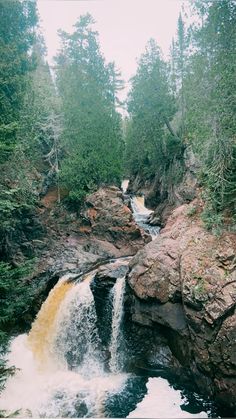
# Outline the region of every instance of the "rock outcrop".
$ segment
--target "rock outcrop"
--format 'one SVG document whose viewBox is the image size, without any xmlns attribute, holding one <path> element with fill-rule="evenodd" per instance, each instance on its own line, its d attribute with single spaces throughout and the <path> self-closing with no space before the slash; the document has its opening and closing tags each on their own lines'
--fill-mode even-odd
<svg viewBox="0 0 236 419">
<path fill-rule="evenodd" d="M 151 240 L 150 236 L 137 226 L 133 219 L 132 212 L 129 207 L 123 203 L 123 195 L 120 189 L 116 187 L 107 187 L 105 188 L 101 189 L 86 198 L 85 207 L 81 214 L 84 222 L 80 229 L 80 232 L 85 232 L 86 239 L 91 250 L 97 242 L 102 247 L 106 242 L 106 247 L 110 249 L 111 256 L 116 257 L 127 256 L 134 255 L 143 245 Z"/>
<path fill-rule="evenodd" d="M 111 259 L 126 256 L 132 256 L 148 242 L 152 239 L 134 223 L 131 210 L 124 204 L 122 192 L 117 187 L 105 187 L 87 197 L 84 207 L 79 216 L 75 213 L 69 213 L 65 208 L 56 206 L 54 194 L 50 191 L 50 195 L 43 198 L 39 216 L 45 231 L 43 241 L 35 240 L 27 245 L 33 246 L 38 258 L 34 271 L 28 280 L 34 296 L 32 304 L 22 320 L 22 329 L 30 327 L 32 321 L 49 292 L 61 276 L 68 273 L 78 274 L 89 271 Z"/>
<path fill-rule="evenodd" d="M 166 226 L 158 237 L 139 251 L 131 261 L 128 282 L 135 295 L 132 306 L 132 317 L 134 322 L 147 326 L 161 325 L 165 331 L 165 335 L 169 337 L 169 344 L 172 351 L 181 364 L 185 366 L 199 389 L 212 395 L 219 401 L 228 406 L 236 408 L 236 316 L 235 312 L 236 300 L 236 236 L 226 232 L 220 237 L 215 236 L 204 229 L 198 214 L 201 210 L 201 200 L 195 200 L 189 205 L 185 204 L 175 210 L 168 220 Z"/>
</svg>

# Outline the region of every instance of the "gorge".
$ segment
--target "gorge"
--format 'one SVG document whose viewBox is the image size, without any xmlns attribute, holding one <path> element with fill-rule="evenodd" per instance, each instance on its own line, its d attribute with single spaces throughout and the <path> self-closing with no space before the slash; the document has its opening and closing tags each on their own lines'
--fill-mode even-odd
<svg viewBox="0 0 236 419">
<path fill-rule="evenodd" d="M 158 26 L 157 21 L 171 0 L 133 2 L 141 14 L 138 26 L 133 8 L 120 2 L 59 1 L 53 11 L 53 19 L 49 24 L 52 39 L 58 39 L 58 50 L 48 63 L 46 31 L 41 26 L 40 10 L 44 10 L 46 20 L 54 3 L 37 0 L 0 0 L 0 352 L 0 417 L 154 417 L 236 417 L 236 132 L 235 94 L 236 84 L 236 0 L 189 0 L 180 6 L 175 24 L 171 21 L 172 6 Z M 169 52 L 163 53 L 161 38 L 170 29 Z M 160 30 L 160 39 L 145 39 L 149 30 Z M 125 69 L 132 55 L 134 67 L 129 80 Z M 113 30 L 125 37 L 122 45 L 112 37 Z M 73 9 L 71 27 L 67 26 L 67 12 Z M 101 26 L 101 41 L 97 30 L 104 17 L 107 27 Z M 120 61 L 114 62 L 118 49 L 125 59 Z M 104 42 L 110 45 L 110 55 L 105 55 Z M 99 22 L 89 12 L 99 10 Z M 134 57 L 136 42 L 139 58 Z M 53 27 L 61 17 L 61 26 Z M 113 5 L 120 13 L 114 14 Z"/>
<path fill-rule="evenodd" d="M 182 308 L 181 297 L 170 238 L 168 238 L 168 254 L 172 261 L 170 274 L 165 270 L 170 269 L 168 262 L 163 272 L 162 260 L 158 260 L 169 223 L 160 235 L 156 235 L 160 227 L 152 228 L 153 240 L 146 244 L 139 245 L 140 249 L 134 257 L 127 255 L 121 256 L 108 262 L 100 262 L 97 268 L 90 268 L 86 274 L 78 273 L 78 268 L 69 267 L 70 271 L 61 277 L 49 294 L 42 306 L 34 322 L 28 335 L 20 335 L 12 340 L 9 357 L 9 364 L 21 369 L 13 377 L 9 378 L 0 399 L 0 409 L 12 414 L 17 411 L 20 416 L 49 417 L 158 417 L 167 417 L 171 415 L 175 417 L 211 417 L 224 412 L 224 408 L 212 401 L 214 389 L 208 393 L 210 397 L 206 397 L 204 390 L 206 382 L 210 390 L 210 379 L 204 369 L 204 353 L 202 347 L 198 348 L 199 342 L 205 343 L 204 335 L 195 337 L 195 360 L 201 363 L 202 373 L 192 359 L 192 336 L 188 335 L 186 318 Z M 122 201 L 127 201 L 127 196 L 121 194 L 119 189 L 112 187 L 97 192 L 86 201 L 90 204 L 84 212 L 92 218 L 91 228 L 100 231 L 99 223 L 108 222 L 110 230 L 122 222 L 122 216 L 126 216 L 126 223 L 119 231 L 118 240 L 126 236 L 126 242 L 130 233 L 127 229 L 127 213 L 132 219 L 132 214 Z M 143 199 L 136 197 L 130 199 L 137 223 L 149 231 L 150 227 L 146 222 L 151 213 L 143 206 Z M 191 297 L 195 305 L 206 301 L 197 294 Z M 198 386 L 200 397 L 190 385 L 193 378 Z M 159 282 L 159 268 L 166 283 Z M 174 234 L 173 214 L 170 221 L 172 234 Z M 65 260 L 59 271 L 63 272 L 66 266 Z M 185 219 L 184 228 L 189 229 Z M 229 340 L 227 350 L 230 357 Z M 202 312 L 196 307 L 198 315 Z M 223 367 L 223 361 L 217 365 Z M 153 269 L 157 269 L 153 277 Z M 109 220 L 104 214 L 109 214 Z M 133 221 L 128 221 L 134 227 Z M 229 284 L 233 283 L 229 277 Z M 229 306 L 229 320 L 231 311 Z M 221 331 L 217 329 L 219 337 Z M 183 210 L 177 209 L 180 214 Z M 196 226 L 194 232 L 196 238 Z"/>
</svg>

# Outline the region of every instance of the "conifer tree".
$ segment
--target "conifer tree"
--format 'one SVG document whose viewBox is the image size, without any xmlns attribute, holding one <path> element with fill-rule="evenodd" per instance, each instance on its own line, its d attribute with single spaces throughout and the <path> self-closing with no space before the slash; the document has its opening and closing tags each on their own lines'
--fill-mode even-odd
<svg viewBox="0 0 236 419">
<path fill-rule="evenodd" d="M 235 109 L 236 103 L 235 99 L 236 81 L 236 62 L 234 57 L 236 40 L 236 3 L 231 0 L 217 0 L 219 1 L 195 2 L 195 7 L 202 23 L 193 29 L 194 51 L 191 58 L 186 79 L 186 96 L 188 136 L 195 150 L 199 154 L 203 167 L 203 181 L 206 188 L 206 197 L 211 211 L 216 213 L 222 210 L 227 206 L 234 208 L 236 197 L 235 181 L 236 177 L 236 163 L 235 136 L 236 124 Z"/>
<path fill-rule="evenodd" d="M 0 163 L 5 161 L 9 156 L 14 148 L 20 123 L 19 121 L 25 93 L 27 86 L 27 78 L 29 73 L 34 67 L 34 59 L 31 50 L 35 37 L 35 28 L 37 21 L 36 6 L 34 2 L 27 0 L 20 1 L 18 0 L 0 0 L 0 54 L 1 58 L 0 69 Z"/>
<path fill-rule="evenodd" d="M 140 59 L 136 75 L 132 78 L 132 85 L 128 100 L 128 108 L 131 120 L 127 130 L 127 147 L 126 158 L 130 173 L 134 175 L 140 171 L 149 176 L 154 176 L 157 171 L 162 169 L 165 171 L 173 157 L 173 153 L 174 143 L 176 146 L 176 152 L 178 155 L 179 150 L 178 146 L 179 140 L 171 125 L 171 120 L 176 110 L 174 97 L 171 93 L 168 71 L 168 67 L 161 57 L 161 52 L 155 41 L 152 38 L 148 43 L 145 51 Z"/>
<path fill-rule="evenodd" d="M 62 42 L 61 50 L 57 57 L 57 84 L 62 102 L 62 110 L 64 118 L 64 126 L 63 141 L 65 152 L 65 158 L 62 164 L 62 179 L 70 194 L 70 200 L 81 201 L 85 194 L 99 185 L 109 182 L 119 182 L 121 174 L 121 155 L 122 151 L 121 130 L 121 119 L 116 110 L 117 98 L 117 90 L 120 86 L 115 68 L 113 64 L 106 65 L 99 46 L 97 32 L 93 30 L 94 21 L 91 16 L 88 14 L 81 17 L 75 25 L 74 34 L 60 33 Z"/>
</svg>

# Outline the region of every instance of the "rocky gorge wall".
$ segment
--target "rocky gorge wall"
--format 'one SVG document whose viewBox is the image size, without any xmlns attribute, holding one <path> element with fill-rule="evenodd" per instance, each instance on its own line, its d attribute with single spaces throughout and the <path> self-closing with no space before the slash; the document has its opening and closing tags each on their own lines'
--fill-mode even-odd
<svg viewBox="0 0 236 419">
<path fill-rule="evenodd" d="M 132 292 L 131 316 L 134 323 L 155 330 L 156 326 L 162 327 L 162 331 L 167 339 L 169 347 L 173 355 L 185 371 L 185 375 L 191 377 L 198 389 L 205 394 L 210 394 L 219 402 L 235 411 L 236 379 L 236 316 L 235 312 L 236 300 L 236 236 L 227 232 L 220 237 L 215 236 L 205 230 L 199 216 L 202 210 L 203 203 L 199 199 L 195 199 L 192 203 L 183 205 L 174 210 L 158 237 L 138 252 L 130 262 L 129 266 L 130 270 L 127 279 Z"/>
</svg>

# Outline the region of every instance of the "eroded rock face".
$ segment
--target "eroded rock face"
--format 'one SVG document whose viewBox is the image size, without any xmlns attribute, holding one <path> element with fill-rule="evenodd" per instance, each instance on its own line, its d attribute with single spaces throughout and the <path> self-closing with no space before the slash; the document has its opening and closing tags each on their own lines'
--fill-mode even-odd
<svg viewBox="0 0 236 419">
<path fill-rule="evenodd" d="M 39 272 L 49 271 L 56 272 L 61 274 L 71 272 L 77 273 L 88 270 L 92 266 L 112 258 L 116 258 L 133 255 L 146 243 L 151 240 L 150 236 L 141 230 L 134 222 L 131 211 L 124 203 L 122 193 L 117 187 L 102 188 L 87 197 L 84 208 L 81 213 L 81 217 L 74 216 L 69 219 L 65 219 L 68 215 L 53 214 L 54 221 L 50 224 L 48 233 L 50 234 L 51 241 L 48 245 L 43 254 L 39 263 Z"/>
<path fill-rule="evenodd" d="M 214 394 L 216 398 L 229 406 L 235 407 L 236 383 L 236 316 L 235 312 L 236 300 L 236 239 L 234 235 L 227 233 L 219 238 L 204 230 L 198 215 L 191 216 L 193 206 L 198 214 L 201 209 L 201 202 L 196 200 L 189 205 L 183 205 L 175 210 L 159 236 L 137 253 L 130 263 L 129 284 L 136 296 L 132 309 L 134 322 L 151 326 L 157 323 L 166 327 L 175 341 L 174 346 L 179 360 L 183 365 L 183 360 L 187 363 L 200 390 Z M 183 352 L 187 346 L 187 353 Z"/>
<path fill-rule="evenodd" d="M 106 241 L 110 247 L 114 247 L 113 252 L 115 257 L 130 255 L 134 255 L 143 245 L 151 240 L 150 236 L 140 229 L 134 222 L 131 210 L 123 203 L 123 195 L 120 189 L 116 187 L 108 187 L 104 188 L 101 188 L 96 192 L 90 195 L 86 198 L 84 211 L 81 214 L 88 224 L 89 228 L 89 234 L 92 239 Z"/>
</svg>

